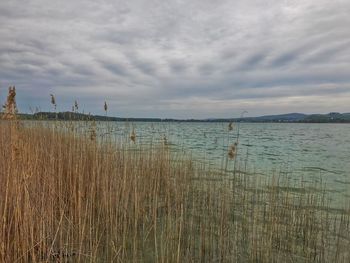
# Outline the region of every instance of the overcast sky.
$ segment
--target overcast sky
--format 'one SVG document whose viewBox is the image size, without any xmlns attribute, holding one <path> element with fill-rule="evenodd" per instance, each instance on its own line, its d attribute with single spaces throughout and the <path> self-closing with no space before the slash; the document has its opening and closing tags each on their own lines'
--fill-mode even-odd
<svg viewBox="0 0 350 263">
<path fill-rule="evenodd" d="M 333 111 L 350 112 L 350 0 L 242 0 L 218 1 L 212 0 L 156 1 L 152 0 L 106 1 L 97 0 L 91 1 L 81 0 L 39 1 L 0 0 L 0 101 L 5 100 L 8 85 L 16 85 L 18 96 L 18 107 L 23 112 L 29 112 L 29 107 L 50 110 L 50 93 L 55 94 L 59 111 L 70 110 L 76 98 L 82 111 L 98 114 L 102 113 L 105 99 L 109 106 L 109 115 L 128 117 L 165 117 L 182 118 L 237 117 L 242 110 L 247 110 L 249 116 L 292 112 L 323 113 Z"/>
</svg>

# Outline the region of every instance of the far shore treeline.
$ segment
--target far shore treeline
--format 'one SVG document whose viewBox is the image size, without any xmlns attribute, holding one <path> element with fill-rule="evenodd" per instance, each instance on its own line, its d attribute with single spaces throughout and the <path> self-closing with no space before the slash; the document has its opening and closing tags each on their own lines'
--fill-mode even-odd
<svg viewBox="0 0 350 263">
<path fill-rule="evenodd" d="M 83 120 L 90 121 L 88 120 L 103 121 L 132 121 L 155 122 L 232 122 L 230 121 L 239 122 L 256 122 L 260 123 L 264 122 L 291 123 L 350 123 L 350 113 L 340 113 L 334 112 L 326 114 L 310 114 L 310 115 L 298 113 L 293 113 L 278 115 L 269 115 L 257 117 L 229 118 L 192 119 L 180 119 L 164 118 L 166 119 L 158 118 L 135 118 L 115 117 L 98 115 L 94 115 L 75 112 L 40 112 L 32 114 L 18 114 L 18 118 L 25 120 Z"/>
</svg>

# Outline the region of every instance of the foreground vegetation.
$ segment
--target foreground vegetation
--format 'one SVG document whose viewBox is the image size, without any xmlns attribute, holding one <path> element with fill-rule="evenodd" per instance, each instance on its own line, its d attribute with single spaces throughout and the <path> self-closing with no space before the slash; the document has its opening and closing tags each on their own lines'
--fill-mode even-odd
<svg viewBox="0 0 350 263">
<path fill-rule="evenodd" d="M 16 115 L 17 109 L 15 100 L 16 92 L 14 87 L 9 89 L 4 115 L 6 120 L 0 120 L 0 262 L 314 262 L 350 262 L 350 209 L 330 209 L 322 184 L 290 185 L 286 177 L 276 174 L 265 180 L 254 175 L 248 175 L 236 160 L 239 132 L 238 128 L 236 139 L 228 148 L 224 170 L 209 170 L 182 154 L 172 151 L 165 138 L 152 145 L 142 147 L 137 142 L 137 135 L 134 129 L 130 130 L 130 135 L 116 141 L 107 122 L 104 132 L 98 132 L 96 122 L 18 122 Z M 228 135 L 235 129 L 231 122 L 228 127 Z M 52 94 L 52 103 L 56 109 L 55 99 Z M 104 108 L 107 113 L 107 103 Z"/>
<path fill-rule="evenodd" d="M 330 209 L 327 204 L 327 196 L 320 185 L 301 186 L 298 191 L 278 176 L 273 176 L 267 183 L 236 169 L 232 172 L 218 172 L 200 169 L 189 159 L 171 152 L 165 144 L 143 149 L 127 139 L 117 145 L 109 136 L 98 139 L 91 129 L 85 135 L 75 130 L 77 123 L 56 123 L 52 125 L 35 124 L 25 127 L 15 120 L 0 121 L 0 215 L 2 222 L 0 233 L 0 262 L 349 262 L 350 228 L 350 210 Z M 307 187 L 314 187 L 315 191 L 306 191 Z"/>
</svg>

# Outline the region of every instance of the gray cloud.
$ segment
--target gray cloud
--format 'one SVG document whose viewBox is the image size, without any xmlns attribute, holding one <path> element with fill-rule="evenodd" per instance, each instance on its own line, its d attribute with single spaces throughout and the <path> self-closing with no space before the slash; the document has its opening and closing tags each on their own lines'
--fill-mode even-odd
<svg viewBox="0 0 350 263">
<path fill-rule="evenodd" d="M 60 110 L 69 110 L 73 101 L 77 98 L 86 112 L 102 113 L 104 100 L 109 101 L 110 114 L 121 116 L 151 116 L 189 118 L 194 117 L 228 117 L 239 113 L 242 108 L 247 109 L 250 115 L 278 113 L 293 111 L 310 112 L 350 111 L 350 32 L 348 28 L 350 21 L 350 2 L 345 0 L 275 1 L 211 1 L 207 0 L 175 1 L 144 0 L 120 1 L 101 0 L 95 1 L 67 1 L 49 2 L 42 0 L 31 0 L 24 3 L 18 0 L 0 2 L 0 100 L 4 100 L 7 87 L 14 84 L 18 87 L 19 106 L 22 111 L 28 111 L 29 105 L 49 109 L 49 94 L 55 92 Z"/>
</svg>

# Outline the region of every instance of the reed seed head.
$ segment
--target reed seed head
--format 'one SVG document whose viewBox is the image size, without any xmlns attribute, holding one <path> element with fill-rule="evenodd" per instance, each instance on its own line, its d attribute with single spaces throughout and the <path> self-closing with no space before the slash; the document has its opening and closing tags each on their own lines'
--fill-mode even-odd
<svg viewBox="0 0 350 263">
<path fill-rule="evenodd" d="M 237 142 L 236 142 L 229 147 L 228 155 L 229 159 L 233 160 L 234 158 L 235 160 L 237 148 Z"/>
<path fill-rule="evenodd" d="M 233 123 L 234 122 L 230 122 L 228 126 L 228 130 L 231 131 L 232 131 L 234 126 Z"/>
<path fill-rule="evenodd" d="M 5 105 L 3 105 L 3 109 L 5 114 L 4 117 L 4 119 L 13 119 L 17 113 L 16 95 L 16 91 L 15 86 L 11 87 L 10 85 L 8 92 L 7 100 L 6 101 Z"/>
<path fill-rule="evenodd" d="M 105 100 L 104 105 L 104 111 L 107 112 L 108 108 L 108 106 Z"/>
<path fill-rule="evenodd" d="M 133 129 L 131 134 L 130 136 L 131 142 L 132 140 L 135 144 L 136 140 L 136 134 L 134 129 Z"/>
<path fill-rule="evenodd" d="M 57 106 L 55 96 L 52 94 L 50 94 L 51 98 L 51 103 L 54 107 L 56 111 L 56 109 Z"/>
</svg>

